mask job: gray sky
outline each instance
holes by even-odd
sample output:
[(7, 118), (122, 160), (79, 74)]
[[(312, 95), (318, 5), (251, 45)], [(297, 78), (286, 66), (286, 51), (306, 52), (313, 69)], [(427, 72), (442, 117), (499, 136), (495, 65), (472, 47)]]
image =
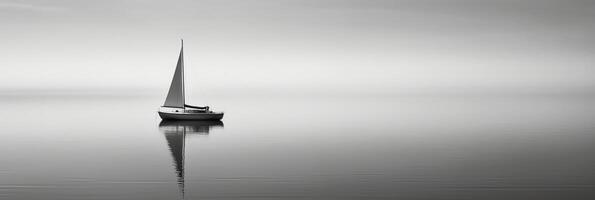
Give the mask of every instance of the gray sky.
[(38, 89), (113, 89), (117, 88), (166, 90), (169, 86), (179, 50), (179, 38), (184, 37), (188, 86), (206, 91), (222, 90), (265, 89), (384, 91), (424, 88), (532, 88), (548, 89), (571, 88), (590, 88), (595, 85), (595, 38), (595, 1), (583, 0), (552, 1), (548, 0), (404, 0), (209, 0), (189, 1), (123, 0), (88, 1), (84, 0), (0, 0), (0, 90)]

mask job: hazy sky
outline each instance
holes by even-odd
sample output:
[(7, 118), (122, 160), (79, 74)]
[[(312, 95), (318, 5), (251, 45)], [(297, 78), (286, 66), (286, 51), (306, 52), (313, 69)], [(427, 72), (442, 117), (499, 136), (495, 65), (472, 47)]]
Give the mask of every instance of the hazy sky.
[(0, 0), (0, 89), (9, 90), (32, 89), (111, 89), (115, 88), (168, 89), (179, 49), (179, 38), (184, 38), (188, 86), (204, 90), (243, 89), (301, 89), (374, 90), (385, 91), (409, 88), (582, 88), (595, 86), (595, 0), (409, 0), (217, 0), (160, 1), (152, 0)]

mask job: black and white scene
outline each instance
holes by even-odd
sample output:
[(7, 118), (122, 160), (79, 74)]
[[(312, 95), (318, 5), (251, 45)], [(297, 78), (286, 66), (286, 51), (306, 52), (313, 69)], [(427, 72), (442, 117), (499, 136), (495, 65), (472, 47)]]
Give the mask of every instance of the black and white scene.
[(595, 0), (163, 0), (0, 0), (0, 200), (145, 200), (149, 199), (272, 200), (593, 200), (595, 196)]

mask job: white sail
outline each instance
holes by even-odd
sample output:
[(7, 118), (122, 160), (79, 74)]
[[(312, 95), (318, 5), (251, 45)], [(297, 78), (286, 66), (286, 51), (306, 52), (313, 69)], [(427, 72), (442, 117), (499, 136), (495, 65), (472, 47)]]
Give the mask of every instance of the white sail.
[(183, 42), (181, 48), (179, 57), (173, 78), (170, 87), (166, 100), (165, 99), (164, 107), (169, 107), (184, 108), (185, 103), (184, 86), (184, 71), (183, 48)]

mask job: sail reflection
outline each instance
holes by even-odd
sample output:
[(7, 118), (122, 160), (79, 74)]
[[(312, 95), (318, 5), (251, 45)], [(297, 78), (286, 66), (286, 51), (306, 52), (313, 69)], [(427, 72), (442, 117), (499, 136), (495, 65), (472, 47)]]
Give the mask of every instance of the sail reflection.
[(159, 129), (165, 136), (168, 146), (173, 158), (173, 163), (176, 169), (178, 186), (179, 187), (182, 198), (184, 198), (185, 190), (184, 172), (185, 150), (185, 142), (187, 134), (191, 134), (208, 135), (213, 127), (214, 128), (219, 127), (223, 128), (224, 126), (223, 122), (219, 121), (172, 121), (162, 120), (159, 125)]

